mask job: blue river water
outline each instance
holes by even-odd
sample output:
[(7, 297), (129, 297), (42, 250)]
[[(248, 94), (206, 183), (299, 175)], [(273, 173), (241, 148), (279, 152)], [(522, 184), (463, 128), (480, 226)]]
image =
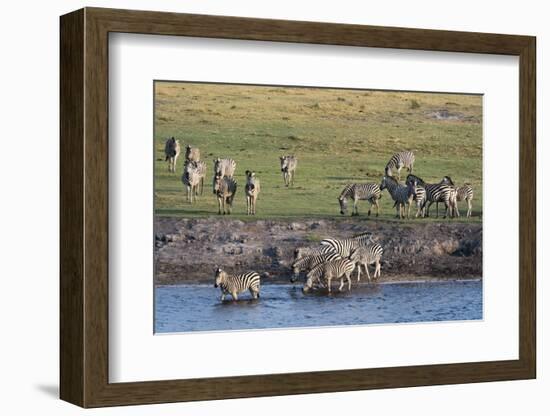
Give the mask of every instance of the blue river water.
[(229, 295), (224, 302), (220, 302), (220, 290), (210, 285), (193, 284), (162, 286), (155, 287), (155, 333), (166, 333), (200, 331), (219, 331), (255, 329), (355, 325), (465, 320), (479, 320), (483, 318), (482, 280), (465, 280), (463, 281), (387, 283), (353, 286), (351, 292), (334, 293), (330, 295), (318, 293), (303, 294), (300, 285), (284, 284), (262, 284), (260, 300), (253, 300), (248, 292), (243, 293), (237, 302), (232, 301)]

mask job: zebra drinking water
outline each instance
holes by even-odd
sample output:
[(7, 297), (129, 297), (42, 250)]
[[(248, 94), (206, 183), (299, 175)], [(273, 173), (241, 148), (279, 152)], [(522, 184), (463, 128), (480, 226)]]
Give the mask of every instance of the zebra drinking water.
[(403, 151), (395, 154), (391, 157), (387, 164), (385, 168), (385, 176), (393, 176), (394, 171), (397, 171), (397, 177), (400, 181), (400, 171), (404, 166), (411, 173), (413, 172), (413, 168), (415, 160), (414, 152), (410, 151)]
[(365, 246), (362, 246), (357, 248), (351, 253), (350, 260), (354, 262), (358, 270), (357, 279), (358, 283), (360, 281), (361, 265), (364, 265), (368, 278), (371, 282), (371, 278), (369, 273), (368, 266), (369, 265), (374, 263), (375, 265), (374, 279), (377, 279), (380, 275), (380, 260), (383, 253), (383, 249), (381, 245), (376, 243)]
[(340, 255), (336, 253), (325, 253), (327, 254), (309, 255), (301, 258), (297, 260), (292, 264), (293, 274), (290, 280), (293, 283), (298, 279), (300, 272), (309, 272), (315, 267), (323, 263), (339, 259), (341, 259)]
[(253, 298), (256, 299), (260, 297), (260, 275), (254, 271), (236, 275), (229, 274), (220, 268), (217, 268), (215, 275), (215, 282), (214, 287), (216, 288), (220, 287), (221, 291), (221, 301), (224, 301), (225, 296), (229, 294), (232, 296), (233, 300), (237, 301), (239, 294), (248, 290), (249, 290)]
[(289, 187), (290, 185), (294, 185), (294, 179), (296, 168), (297, 168), (298, 160), (294, 155), (288, 155), (280, 157), (280, 161), (281, 171), (283, 175), (284, 182), (286, 187)]
[(381, 197), (381, 191), (378, 184), (370, 183), (363, 184), (347, 184), (338, 198), (340, 206), (340, 214), (345, 215), (347, 208), (347, 199), (353, 199), (353, 208), (352, 215), (358, 215), (358, 210), (357, 205), (359, 200), (368, 200), (370, 203), (368, 214), (370, 217), (372, 206), (375, 205), (377, 210), (376, 214), (377, 218), (379, 214), (379, 204), (378, 202)]
[(174, 173), (176, 172), (176, 165), (177, 159), (180, 153), (180, 149), (179, 140), (177, 140), (173, 136), (165, 141), (165, 159), (168, 163), (168, 168), (169, 172)]
[(236, 164), (235, 160), (228, 158), (221, 159), (217, 157), (214, 161), (214, 173), (216, 176), (227, 177), (233, 177), (236, 168)]
[(213, 192), (217, 197), (218, 204), (219, 208), (219, 214), (231, 214), (231, 210), (233, 201), (236, 191), (237, 187), (237, 183), (235, 179), (231, 177), (221, 176), (215, 175), (213, 181)]
[(354, 263), (348, 259), (340, 259), (320, 264), (312, 269), (307, 275), (307, 280), (302, 290), (306, 294), (314, 285), (314, 283), (318, 282), (322, 284), (324, 283), (328, 289), (328, 293), (331, 294), (331, 283), (332, 279), (340, 279), (339, 291), (341, 291), (344, 285), (344, 278), (346, 278), (348, 283), (348, 290), (351, 290), (351, 280), (350, 276), (355, 267)]
[(258, 196), (260, 192), (260, 181), (257, 177), (256, 179), (255, 172), (247, 171), (245, 172), (246, 178), (245, 192), (247, 204), (247, 215), (256, 215), (256, 203)]
[(380, 190), (387, 189), (395, 203), (397, 211), (396, 218), (404, 219), (405, 215), (405, 211), (407, 208), (407, 220), (410, 216), (410, 209), (415, 193), (415, 188), (411, 185), (405, 185), (399, 184), (397, 180), (390, 176), (384, 176), (381, 183)]
[(325, 253), (329, 253), (331, 252), (339, 254), (343, 258), (348, 258), (353, 250), (361, 246), (365, 246), (372, 242), (372, 234), (368, 232), (354, 236), (350, 238), (344, 239), (328, 238), (321, 241), (321, 245), (327, 247), (322, 251)]

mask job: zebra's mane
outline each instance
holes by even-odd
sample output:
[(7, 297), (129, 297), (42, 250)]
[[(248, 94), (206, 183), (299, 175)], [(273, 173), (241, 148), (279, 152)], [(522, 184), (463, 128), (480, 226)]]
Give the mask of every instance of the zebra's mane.
[(417, 184), (424, 187), (426, 185), (425, 181), (421, 178), (415, 175), (411, 174), (407, 175), (406, 181), (408, 182), (411, 179), (417, 182)]
[(395, 185), (399, 185), (399, 182), (392, 176), (385, 176), (386, 180), (390, 180), (389, 181), (394, 183)]
[(347, 184), (342, 191), (339, 197), (340, 200), (344, 199), (350, 196), (350, 194), (351, 188), (355, 185), (353, 184)]

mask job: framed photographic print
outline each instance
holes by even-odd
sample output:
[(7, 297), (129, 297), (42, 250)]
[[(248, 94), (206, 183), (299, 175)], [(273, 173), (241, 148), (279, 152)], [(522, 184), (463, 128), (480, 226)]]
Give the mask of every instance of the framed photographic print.
[(85, 407), (265, 396), (534, 378), (536, 374), (535, 293), (535, 113), (535, 37), (88, 8), (61, 17), (61, 399)]

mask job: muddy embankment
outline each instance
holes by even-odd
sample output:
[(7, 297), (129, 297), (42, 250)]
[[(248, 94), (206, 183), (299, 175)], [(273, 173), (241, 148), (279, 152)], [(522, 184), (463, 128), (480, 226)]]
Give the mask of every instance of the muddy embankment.
[(155, 221), (155, 284), (169, 284), (199, 282), (212, 282), (216, 266), (235, 273), (254, 270), (269, 277), (272, 282), (288, 282), (295, 249), (300, 246), (317, 245), (321, 239), (328, 237), (346, 238), (365, 231), (373, 232), (373, 239), (384, 247), (380, 281), (478, 278), (482, 276), (482, 224), (473, 224), (446, 222), (442, 223), (393, 223), (373, 221), (361, 222), (351, 220), (310, 220), (306, 221), (266, 220), (247, 222), (225, 218), (188, 219), (157, 217)]

